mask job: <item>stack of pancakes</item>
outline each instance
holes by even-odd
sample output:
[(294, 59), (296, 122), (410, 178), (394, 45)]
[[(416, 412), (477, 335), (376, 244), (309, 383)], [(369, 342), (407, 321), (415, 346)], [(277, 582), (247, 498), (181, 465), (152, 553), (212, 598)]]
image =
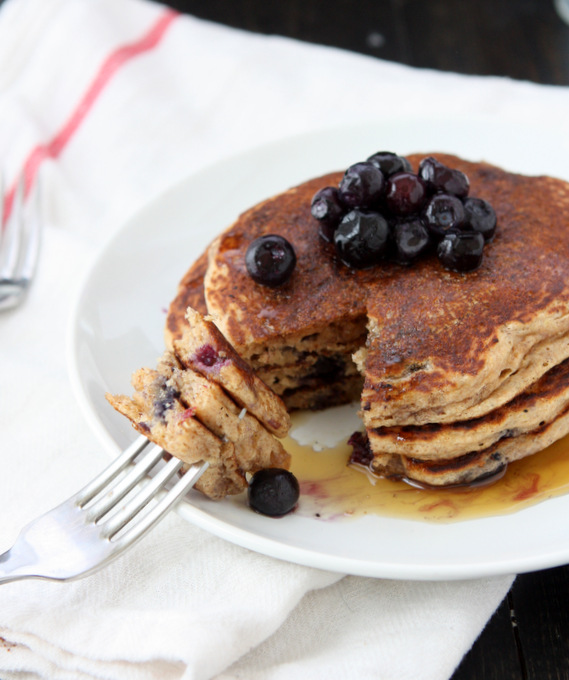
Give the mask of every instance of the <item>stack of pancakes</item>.
[[(472, 195), (489, 201), (497, 213), (498, 227), (494, 240), (486, 246), (480, 269), (464, 274), (446, 271), (433, 256), (409, 267), (387, 262), (366, 270), (352, 270), (335, 259), (333, 246), (319, 238), (317, 225), (309, 209), (314, 192), (325, 186), (337, 185), (343, 173), (335, 173), (310, 181), (267, 200), (244, 213), (210, 247), (187, 273), (170, 308), (166, 328), (166, 344), (173, 349), (184, 331), (186, 307), (191, 306), (208, 315), (255, 372), (291, 408), (320, 408), (360, 398), (361, 414), (373, 456), (371, 471), (434, 485), (464, 484), (494, 474), (511, 461), (542, 449), (569, 432), (569, 184), (553, 178), (515, 175), (485, 163), (471, 163), (445, 154), (427, 153), (409, 157), (414, 167), (428, 154), (469, 175)], [(254, 238), (270, 232), (286, 237), (296, 250), (297, 266), (289, 282), (274, 290), (255, 283), (245, 271), (245, 251)]]
[(132, 397), (107, 395), (107, 399), (114, 408), (129, 418), (136, 429), (171, 454), (189, 464), (207, 460), (209, 465), (195, 487), (214, 500), (241, 492), (247, 487), (246, 474), (269, 467), (289, 467), (290, 457), (276, 437), (285, 437), (290, 425), (289, 415), (281, 400), (258, 378), (227, 342), (214, 325), (194, 310), (188, 308), (183, 332), (170, 351), (164, 352), (155, 369), (141, 368), (133, 374), (132, 383), (135, 390)]

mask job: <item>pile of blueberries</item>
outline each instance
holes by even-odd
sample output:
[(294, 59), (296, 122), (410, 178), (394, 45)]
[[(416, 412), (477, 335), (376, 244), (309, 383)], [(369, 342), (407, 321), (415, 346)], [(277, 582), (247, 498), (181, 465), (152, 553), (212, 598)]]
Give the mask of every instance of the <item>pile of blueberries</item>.
[[(392, 152), (381, 151), (347, 169), (338, 187), (328, 186), (317, 192), (311, 201), (311, 213), (318, 222), (320, 238), (333, 244), (340, 260), (349, 267), (357, 269), (367, 268), (387, 259), (408, 266), (425, 255), (435, 251), (442, 266), (451, 271), (466, 272), (476, 270), (482, 262), (484, 245), (494, 237), (497, 222), (495, 211), (486, 200), (469, 196), (469, 181), (467, 176), (457, 169), (448, 167), (433, 157), (423, 158), (415, 175), (407, 159)], [(289, 279), (296, 265), (296, 257), (293, 246), (281, 235), (270, 234), (257, 238), (250, 244), (246, 256), (247, 271), (256, 282), (271, 287), (280, 286)]]
[(436, 251), (439, 260), (446, 269), (459, 272), (472, 271), (479, 267), (482, 261), (484, 244), (493, 238), (496, 227), (496, 215), (491, 205), (483, 199), (469, 196), (469, 179), (463, 172), (446, 166), (433, 157), (423, 158), (415, 175), (406, 158), (387, 151), (374, 153), (367, 161), (355, 163), (347, 169), (338, 187), (325, 187), (316, 193), (311, 204), (312, 215), (318, 220), (320, 236), (326, 241), (333, 243), (339, 258), (347, 266), (358, 269), (370, 267), (382, 260), (389, 259), (408, 266), (427, 253)]

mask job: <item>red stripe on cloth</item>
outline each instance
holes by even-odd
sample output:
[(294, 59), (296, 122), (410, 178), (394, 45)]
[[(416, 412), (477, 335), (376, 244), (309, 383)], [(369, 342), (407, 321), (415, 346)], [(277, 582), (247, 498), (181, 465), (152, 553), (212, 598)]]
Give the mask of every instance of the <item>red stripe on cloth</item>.
[[(124, 64), (133, 58), (156, 47), (173, 21), (179, 16), (178, 12), (168, 8), (139, 40), (118, 48), (111, 53), (102, 64), (89, 86), (69, 117), (51, 140), (46, 143), (38, 145), (31, 151), (24, 163), (23, 169), (19, 176), (24, 176), (24, 197), (28, 194), (33, 185), (36, 175), (41, 164), (46, 158), (57, 158), (80, 126), (99, 96), (113, 76)], [(4, 199), (4, 221), (8, 219), (11, 211), (17, 184), (20, 178), (17, 178), (7, 192)]]

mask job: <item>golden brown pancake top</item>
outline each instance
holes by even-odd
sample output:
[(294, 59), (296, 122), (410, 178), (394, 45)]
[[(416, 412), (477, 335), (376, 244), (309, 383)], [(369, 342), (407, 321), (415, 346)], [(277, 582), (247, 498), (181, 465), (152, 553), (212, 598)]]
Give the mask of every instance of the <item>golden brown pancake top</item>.
[[(446, 271), (433, 256), (410, 267), (385, 262), (367, 270), (352, 270), (335, 259), (333, 247), (319, 239), (317, 224), (310, 212), (311, 198), (320, 187), (337, 184), (343, 173), (334, 173), (310, 181), (247, 210), (222, 236), (210, 267), (211, 285), (206, 292), (208, 310), (215, 314), (221, 310), (230, 340), (239, 347), (297, 333), (308, 333), (330, 323), (367, 314), (381, 331), (368, 341), (370, 351), (366, 365), (368, 380), (381, 398), (396, 398), (397, 387), (389, 382), (429, 361), (437, 368), (427, 374), (418, 370), (416, 389), (430, 391), (449, 379), (446, 371), (476, 375), (490, 347), (498, 341), (496, 330), (511, 322), (527, 322), (543, 309), (564, 314), (569, 308), (569, 240), (567, 236), (569, 217), (569, 184), (547, 177), (527, 177), (509, 173), (485, 163), (472, 163), (442, 154), (427, 154), (467, 173), (471, 184), (470, 194), (491, 202), (498, 216), (498, 230), (492, 243), (486, 245), (482, 265), (477, 271), (463, 274)], [(245, 251), (252, 240), (265, 233), (279, 233), (294, 245), (298, 262), (290, 281), (275, 290), (255, 283), (245, 271)], [(195, 285), (206, 265), (203, 260), (187, 275), (193, 286), (186, 289), (195, 307), (202, 294)], [(185, 302), (183, 290), (173, 304), (171, 317), (177, 315)], [(415, 167), (426, 154), (409, 157)], [(407, 391), (414, 378), (403, 381)]]

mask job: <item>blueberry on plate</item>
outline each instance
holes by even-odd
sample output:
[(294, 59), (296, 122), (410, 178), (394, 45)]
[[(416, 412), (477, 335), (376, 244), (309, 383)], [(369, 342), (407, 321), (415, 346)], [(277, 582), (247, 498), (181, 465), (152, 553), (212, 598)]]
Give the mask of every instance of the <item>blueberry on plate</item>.
[(274, 517), (282, 516), (293, 510), (298, 501), (300, 493), (298, 480), (290, 471), (279, 468), (270, 468), (257, 471), (252, 477), (248, 487), (248, 502), (250, 507), (258, 513)]
[(296, 264), (296, 254), (291, 244), (283, 237), (279, 235), (269, 234), (260, 237), (251, 242), (246, 252), (245, 261), (247, 270), (252, 279), (259, 284), (271, 287), (279, 286), (286, 282), (291, 276)]
[(440, 242), (438, 246), (437, 253), (440, 262), (447, 269), (458, 272), (465, 272), (472, 271), (478, 268), (482, 262), (484, 243), (484, 237), (479, 232), (460, 232), (447, 234)]
[(378, 262), (387, 251), (390, 233), (388, 222), (383, 216), (375, 212), (366, 212), (354, 209), (343, 218), (334, 235), (334, 241), (337, 253), (343, 263), (350, 267), (359, 269), (369, 267)]

